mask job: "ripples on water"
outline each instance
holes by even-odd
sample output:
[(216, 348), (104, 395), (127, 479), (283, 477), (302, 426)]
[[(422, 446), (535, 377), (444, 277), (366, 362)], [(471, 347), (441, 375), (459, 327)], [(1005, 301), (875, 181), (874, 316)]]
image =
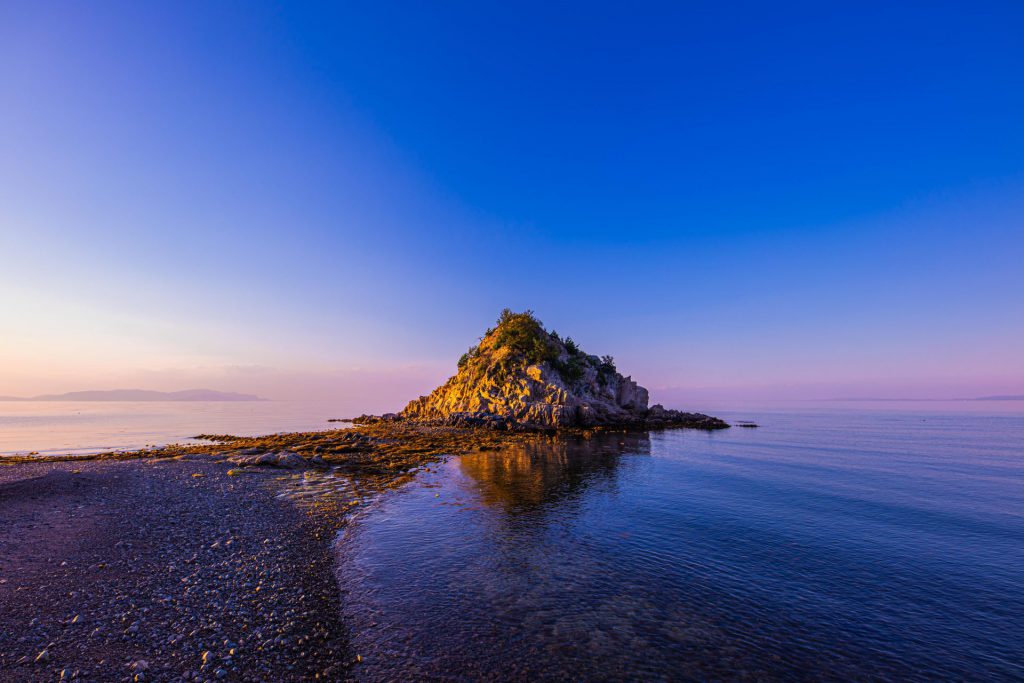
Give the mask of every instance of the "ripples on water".
[(1024, 417), (841, 412), (830, 414), (754, 415), (762, 429), (607, 436), (549, 446), (465, 455), (385, 496), (338, 540), (339, 575), (354, 646), (363, 659), (356, 672), (364, 680), (586, 679), (591, 680), (823, 679), (1024, 680)]

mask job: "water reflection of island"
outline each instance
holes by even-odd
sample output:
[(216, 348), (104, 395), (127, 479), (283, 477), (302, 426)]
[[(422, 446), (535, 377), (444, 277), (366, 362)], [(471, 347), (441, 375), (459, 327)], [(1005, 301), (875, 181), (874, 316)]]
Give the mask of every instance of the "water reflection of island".
[(460, 471), (477, 485), (481, 502), (489, 506), (500, 506), (511, 512), (531, 510), (580, 496), (584, 491), (595, 486), (609, 486), (614, 484), (621, 457), (626, 454), (650, 454), (650, 441), (646, 433), (597, 434), (590, 438), (558, 438), (545, 443), (530, 443), (513, 446), (499, 451), (474, 453), (461, 456), (459, 463)]

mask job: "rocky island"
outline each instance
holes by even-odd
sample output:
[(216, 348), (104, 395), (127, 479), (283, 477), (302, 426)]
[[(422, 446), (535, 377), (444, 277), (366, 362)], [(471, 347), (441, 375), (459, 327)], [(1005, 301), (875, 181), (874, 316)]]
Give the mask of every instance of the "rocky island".
[(457, 374), (430, 394), (410, 402), (399, 415), (400, 419), (461, 425), (484, 425), (511, 428), (551, 430), (581, 428), (635, 428), (658, 429), (672, 427), (719, 429), (729, 427), (722, 420), (701, 414), (666, 409), (660, 405), (649, 406), (649, 391), (618, 371), (612, 357), (586, 354), (569, 336), (563, 339), (555, 332), (546, 330), (531, 310), (517, 314), (505, 308), (494, 327), (459, 359)]

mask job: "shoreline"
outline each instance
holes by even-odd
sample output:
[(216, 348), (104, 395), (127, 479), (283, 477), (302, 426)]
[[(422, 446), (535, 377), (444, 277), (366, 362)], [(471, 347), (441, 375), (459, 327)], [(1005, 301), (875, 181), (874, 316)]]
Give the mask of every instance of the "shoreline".
[(309, 459), (315, 457), (324, 459), (309, 466), (342, 467), (351, 471), (407, 469), (441, 456), (533, 439), (587, 438), (602, 433), (647, 432), (686, 429), (710, 432), (731, 427), (720, 419), (697, 413), (684, 413), (682, 419), (658, 419), (644, 423), (628, 422), (582, 427), (548, 427), (518, 424), (509, 420), (488, 415), (458, 414), (439, 420), (409, 420), (390, 414), (383, 416), (362, 416), (352, 419), (332, 419), (327, 422), (353, 423), (352, 427), (307, 431), (283, 432), (254, 436), (238, 436), (230, 434), (199, 434), (191, 438), (205, 443), (174, 443), (137, 449), (117, 449), (92, 453), (56, 455), (32, 451), (26, 454), (0, 454), (0, 465), (51, 462), (79, 462), (97, 460), (169, 459), (205, 455), (215, 459), (234, 456), (242, 450), (267, 452), (284, 449)]
[[(331, 549), (339, 531), (363, 496), (401, 485), (413, 472), (450, 454), (493, 449), (511, 441), (544, 437), (537, 435), (454, 428), (398, 428), (386, 423), (353, 429), (277, 434), (252, 438), (221, 435), (209, 443), (77, 456), (0, 456), (0, 556), (0, 682), (71, 680), (93, 681), (346, 680), (358, 659), (349, 649)], [(287, 453), (303, 463), (296, 468), (239, 463), (253, 450), (266, 454)], [(299, 483), (305, 496), (292, 495)]]
[(423, 467), (455, 455), (494, 450), (517, 443), (591, 438), (595, 433), (636, 430), (610, 429), (541, 432), (375, 419), (347, 429), (274, 434), (264, 436), (200, 435), (207, 443), (75, 456), (1, 456), (0, 465), (0, 613), (6, 615), (0, 637), (0, 682), (68, 680), (98, 681), (345, 680), (359, 658), (349, 650), (331, 549), (338, 533), (364, 496), (400, 486)]

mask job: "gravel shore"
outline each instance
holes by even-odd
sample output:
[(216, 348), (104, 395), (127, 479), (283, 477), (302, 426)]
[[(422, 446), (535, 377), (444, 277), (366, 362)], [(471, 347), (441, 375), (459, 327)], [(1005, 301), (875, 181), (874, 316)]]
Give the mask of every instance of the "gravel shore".
[(297, 681), (346, 679), (354, 657), (349, 654), (329, 552), (334, 520), (321, 519), (278, 497), (269, 474), (229, 476), (224, 461), (141, 460), (34, 463), (0, 466), (0, 681)]

